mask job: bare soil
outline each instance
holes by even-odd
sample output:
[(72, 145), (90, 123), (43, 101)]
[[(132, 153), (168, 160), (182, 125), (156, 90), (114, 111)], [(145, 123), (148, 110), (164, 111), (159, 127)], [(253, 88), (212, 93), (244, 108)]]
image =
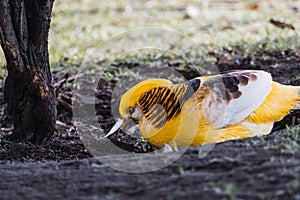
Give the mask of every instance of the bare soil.
[[(72, 122), (71, 103), (72, 90), (64, 83), (73, 81), (75, 75), (66, 74), (62, 69), (54, 71), (57, 90), (58, 108), (58, 120), (63, 123), (58, 127), (54, 136), (42, 144), (34, 144), (27, 142), (21, 142), (9, 141), (6, 136), (1, 139), (0, 146), (0, 183), (1, 199), (52, 199), (56, 198), (79, 199), (169, 199), (300, 199), (300, 135), (287, 130), (286, 126), (293, 127), (299, 125), (300, 111), (295, 111), (280, 122), (276, 123), (271, 134), (262, 138), (253, 138), (217, 144), (207, 157), (199, 160), (197, 148), (190, 148), (176, 161), (169, 166), (158, 171), (140, 174), (130, 174), (111, 169), (93, 157), (84, 146)], [(257, 52), (244, 57), (238, 47), (234, 50), (226, 49), (216, 52), (209, 53), (218, 59), (216, 63), (221, 72), (236, 69), (262, 69), (271, 73), (275, 81), (286, 84), (300, 85), (300, 50), (293, 51)], [(117, 145), (131, 152), (145, 153), (157, 149), (146, 142), (137, 143), (136, 139), (125, 135), (120, 131), (109, 138)], [(0, 88), (1, 119), (4, 135), (10, 135), (11, 129), (10, 117), (6, 114), (2, 88)], [(102, 114), (102, 127), (109, 130), (113, 122), (108, 106), (104, 108), (98, 105), (98, 114)], [(97, 96), (109, 102), (113, 83), (108, 83), (99, 88)], [(181, 72), (188, 78), (192, 78), (198, 75), (191, 65)], [(169, 65), (176, 66), (176, 62)]]

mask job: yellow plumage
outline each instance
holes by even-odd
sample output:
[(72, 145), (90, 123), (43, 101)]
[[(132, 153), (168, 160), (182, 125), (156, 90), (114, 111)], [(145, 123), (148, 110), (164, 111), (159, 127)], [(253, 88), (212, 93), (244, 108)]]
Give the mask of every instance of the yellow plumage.
[(288, 86), (273, 82), (270, 74), (262, 71), (254, 70), (242, 70), (214, 76), (197, 78), (182, 84), (173, 85), (171, 81), (163, 79), (152, 79), (146, 80), (138, 84), (125, 93), (122, 97), (119, 110), (121, 115), (125, 120), (132, 119), (140, 125), (140, 129), (143, 137), (154, 145), (160, 147), (166, 144), (173, 146), (195, 146), (207, 143), (211, 143), (220, 142), (233, 139), (251, 137), (264, 135), (270, 133), (274, 122), (280, 120), (285, 116), (293, 109), (299, 108), (300, 94), (300, 87)]

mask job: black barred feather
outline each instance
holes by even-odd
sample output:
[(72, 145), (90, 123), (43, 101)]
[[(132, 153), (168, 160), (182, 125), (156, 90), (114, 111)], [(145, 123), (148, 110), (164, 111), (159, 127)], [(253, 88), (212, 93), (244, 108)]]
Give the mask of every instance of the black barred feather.
[(169, 120), (181, 112), (181, 109), (183, 105), (195, 92), (200, 86), (200, 79), (194, 79), (192, 80), (185, 82), (187, 83), (175, 85), (171, 87), (157, 87), (150, 90), (142, 95), (138, 102), (138, 104), (142, 111), (144, 115), (155, 127), (160, 128)]

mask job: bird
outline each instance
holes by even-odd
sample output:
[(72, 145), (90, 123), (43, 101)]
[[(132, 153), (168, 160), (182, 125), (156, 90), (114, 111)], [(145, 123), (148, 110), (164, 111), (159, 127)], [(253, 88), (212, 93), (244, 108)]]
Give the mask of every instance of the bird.
[(197, 146), (210, 143), (218, 143), (230, 140), (266, 135), (271, 132), (274, 122), (279, 121), (293, 110), (300, 109), (300, 86), (283, 85), (272, 80), (271, 74), (262, 70), (236, 70), (210, 76), (203, 76), (195, 78), (180, 84), (175, 84), (171, 81), (166, 79), (149, 78), (137, 84), (123, 94), (120, 101), (119, 112), (121, 117), (105, 136), (108, 137), (113, 134), (126, 123), (131, 120), (139, 125), (140, 131), (143, 138), (153, 145), (160, 148), (167, 144), (173, 148), (191, 146)]

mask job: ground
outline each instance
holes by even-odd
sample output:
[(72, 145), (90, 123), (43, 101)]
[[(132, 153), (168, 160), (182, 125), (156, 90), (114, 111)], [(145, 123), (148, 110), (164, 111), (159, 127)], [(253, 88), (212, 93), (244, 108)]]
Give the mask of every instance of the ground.
[[(130, 174), (112, 169), (93, 157), (84, 147), (72, 125), (57, 131), (56, 136), (45, 144), (37, 145), (29, 143), (14, 143), (1, 139), (1, 169), (0, 174), (3, 180), (0, 184), (2, 191), (2, 197), (55, 198), (67, 197), (71, 199), (80, 198), (122, 199), (126, 198), (167, 199), (180, 199), (184, 197), (209, 199), (213, 198), (236, 199), (300, 199), (299, 183), (300, 169), (300, 135), (299, 121), (300, 112), (294, 112), (275, 126), (274, 131), (269, 135), (262, 138), (253, 138), (217, 144), (207, 157), (199, 160), (197, 148), (190, 148), (176, 161), (169, 166), (158, 171), (138, 174)], [(297, 80), (292, 79), (293, 73), (282, 73), (291, 70), (296, 74), (300, 74), (300, 56), (293, 52), (276, 52), (255, 53), (253, 67), (248, 66), (249, 58), (241, 59), (242, 65), (248, 68), (256, 68), (265, 69), (272, 72), (275, 80), (287, 81), (296, 84)], [(114, 136), (113, 140), (122, 147), (131, 151), (142, 151), (140, 147), (133, 145), (137, 142), (126, 138), (118, 142), (118, 136)], [(228, 57), (228, 51), (218, 52), (219, 64), (220, 68), (232, 68), (231, 63), (235, 58)], [(281, 68), (270, 68), (275, 64), (285, 66)], [(68, 115), (64, 112), (65, 122), (67, 123)], [(17, 186), (18, 192), (11, 192)], [(60, 110), (63, 111), (62, 106), (59, 102)], [(60, 90), (67, 94), (67, 90)], [(145, 157), (145, 162), (147, 166), (147, 157)], [(287, 123), (290, 128), (286, 129)]]
[[(154, 172), (130, 174), (113, 169), (97, 159), (86, 149), (73, 123), (71, 98), (76, 78), (84, 73), (79, 66), (84, 58), (84, 50), (94, 42), (99, 42), (119, 32), (140, 26), (153, 25), (158, 21), (164, 26), (178, 26), (177, 30), (199, 41), (202, 47), (207, 39), (204, 51), (206, 57), (203, 59), (214, 58), (207, 63), (213, 63), (220, 72), (235, 69), (262, 69), (271, 73), (274, 80), (284, 84), (300, 85), (300, 47), (297, 32), (299, 25), (298, 2), (289, 0), (282, 4), (271, 1), (248, 2), (244, 4), (229, 3), (225, 5), (226, 9), (198, 23), (186, 9), (187, 5), (199, 5), (195, 2), (187, 2), (163, 4), (159, 1), (148, 2), (146, 6), (120, 2), (116, 4), (108, 3), (102, 8), (93, 1), (83, 1), (77, 4), (70, 4), (70, 1), (61, 1), (55, 6), (50, 45), (51, 61), (57, 94), (58, 106), (58, 122), (55, 135), (43, 144), (32, 144), (28, 142), (11, 142), (4, 137), (12, 132), (10, 119), (6, 112), (6, 105), (3, 99), (3, 90), (0, 86), (1, 129), (3, 137), (0, 143), (0, 184), (1, 198), (6, 199), (28, 198), (33, 199), (51, 199), (56, 198), (79, 199), (198, 199), (300, 199), (300, 111), (295, 111), (274, 126), (272, 133), (264, 137), (230, 141), (215, 145), (212, 151), (204, 158), (198, 158), (198, 148), (190, 148), (176, 161), (164, 168)], [(96, 91), (96, 95), (103, 103), (96, 105), (97, 116), (101, 116), (99, 121), (103, 129), (108, 129), (114, 121), (111, 115), (109, 102), (113, 87), (120, 76), (135, 67), (150, 64), (163, 65), (177, 70), (188, 79), (198, 76), (202, 69), (199, 65), (199, 55), (189, 56), (190, 60), (184, 60), (179, 56), (147, 51), (149, 52), (135, 52), (117, 59), (111, 64)], [(109, 138), (117, 145), (131, 152), (141, 153), (156, 150), (150, 144), (125, 135), (121, 131)], [(139, 163), (147, 167), (154, 158), (144, 153), (145, 158)], [(217, 3), (207, 6), (203, 3), (200, 10), (205, 13), (209, 9), (217, 9)], [(282, 18), (276, 24), (270, 22), (281, 8)], [(112, 17), (117, 14), (129, 22), (124, 25), (119, 18)], [(80, 19), (89, 21), (86, 27), (83, 23), (75, 26)], [(284, 29), (280, 28), (279, 22), (287, 23)], [(107, 19), (107, 23), (99, 23), (97, 19)], [(91, 36), (86, 40), (78, 39), (87, 35)], [(164, 16), (160, 15), (160, 10), (165, 10)], [(237, 10), (244, 10), (239, 16)], [(156, 157), (162, 156), (162, 153), (156, 153)], [(147, 7), (153, 8), (148, 14)], [(123, 159), (130, 154), (120, 158), (121, 164)], [(94, 33), (95, 29), (103, 31)], [(191, 49), (190, 54), (197, 50)], [(205, 39), (200, 35), (205, 33)], [(221, 33), (214, 36), (214, 32)], [(217, 22), (223, 18), (223, 22)], [(110, 142), (106, 140), (103, 144)]]

